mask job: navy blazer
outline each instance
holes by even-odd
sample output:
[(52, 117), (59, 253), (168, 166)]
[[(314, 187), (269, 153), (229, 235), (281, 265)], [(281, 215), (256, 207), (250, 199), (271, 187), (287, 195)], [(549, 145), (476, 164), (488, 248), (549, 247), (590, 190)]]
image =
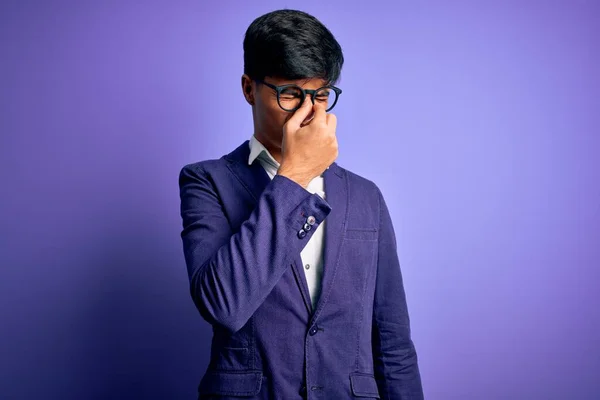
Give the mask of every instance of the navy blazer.
[[(415, 348), (411, 339), (409, 319), (392, 220), (381, 192), (375, 184), (333, 163), (323, 174), (327, 201), (284, 176), (277, 175), (271, 180), (258, 160), (248, 166), (249, 144), (247, 140), (232, 152), (220, 158), (186, 165), (181, 170), (179, 180), (183, 229), (181, 233), (192, 298), (201, 315), (213, 328), (210, 362), (199, 384), (199, 399), (339, 399), (360, 398), (406, 400), (424, 399)], [(321, 293), (316, 308), (312, 307), (300, 253), (320, 223), (327, 218), (324, 235), (324, 267)], [(311, 215), (317, 221), (305, 235), (299, 233)]]

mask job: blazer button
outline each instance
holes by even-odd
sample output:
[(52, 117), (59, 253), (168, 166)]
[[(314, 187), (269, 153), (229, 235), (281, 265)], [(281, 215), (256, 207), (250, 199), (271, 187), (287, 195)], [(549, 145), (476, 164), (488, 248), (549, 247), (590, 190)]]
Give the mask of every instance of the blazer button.
[(312, 216), (307, 217), (307, 221), (306, 222), (311, 225), (314, 225), (316, 221), (315, 217), (311, 215)]
[(317, 334), (318, 330), (317, 326), (314, 326), (310, 329), (309, 333), (312, 337), (313, 336)]
[(305, 237), (306, 235), (306, 231), (303, 229), (301, 229), (298, 233), (298, 237), (301, 239)]
[(305, 223), (303, 227), (304, 230), (307, 231), (311, 231), (309, 230), (313, 227), (310, 224), (306, 223)]

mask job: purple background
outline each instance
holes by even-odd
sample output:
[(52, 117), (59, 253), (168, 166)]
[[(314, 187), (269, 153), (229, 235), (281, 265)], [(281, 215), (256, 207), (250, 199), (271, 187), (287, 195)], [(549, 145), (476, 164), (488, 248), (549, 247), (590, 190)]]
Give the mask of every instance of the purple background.
[(427, 399), (597, 399), (600, 395), (600, 139), (600, 55), (600, 8), (597, 1), (409, 1), (352, 5), (343, 0), (290, 2), (260, 0), (243, 6), (231, 1), (196, 1), (100, 2), (3, 1), (0, 10), (0, 200), (0, 398), (5, 399), (192, 399), (207, 362), (211, 329), (196, 312), (189, 294), (180, 236), (178, 172), (184, 164), (225, 154), (252, 135), (252, 117), (240, 90), (243, 33), (254, 18), (274, 9), (292, 5), (314, 14), (332, 30), (344, 49), (346, 61), (340, 86), (344, 91), (337, 108), (341, 165), (378, 183), (386, 197), (395, 225), (415, 339)]

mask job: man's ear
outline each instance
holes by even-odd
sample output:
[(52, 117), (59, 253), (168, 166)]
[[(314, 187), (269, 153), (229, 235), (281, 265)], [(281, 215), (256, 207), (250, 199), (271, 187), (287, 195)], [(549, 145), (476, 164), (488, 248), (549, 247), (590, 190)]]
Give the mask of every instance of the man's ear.
[(241, 79), (242, 87), (243, 94), (246, 100), (250, 105), (254, 105), (255, 103), (255, 87), (252, 80), (248, 75), (244, 74)]

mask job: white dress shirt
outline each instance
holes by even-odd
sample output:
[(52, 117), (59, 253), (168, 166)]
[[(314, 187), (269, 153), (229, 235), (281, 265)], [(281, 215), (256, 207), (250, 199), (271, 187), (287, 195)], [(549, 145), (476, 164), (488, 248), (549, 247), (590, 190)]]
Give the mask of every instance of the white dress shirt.
[[(300, 255), (301, 257), (313, 308), (315, 307), (321, 290), (321, 283), (323, 271), (323, 253), (325, 219), (319, 225), (302, 251)], [(262, 143), (260, 143), (253, 134), (249, 142), (250, 152), (248, 163), (250, 166), (257, 158), (271, 179), (276, 175), (280, 165), (272, 156)], [(316, 193), (325, 200), (324, 181), (322, 175), (312, 179), (305, 190), (311, 193)]]

